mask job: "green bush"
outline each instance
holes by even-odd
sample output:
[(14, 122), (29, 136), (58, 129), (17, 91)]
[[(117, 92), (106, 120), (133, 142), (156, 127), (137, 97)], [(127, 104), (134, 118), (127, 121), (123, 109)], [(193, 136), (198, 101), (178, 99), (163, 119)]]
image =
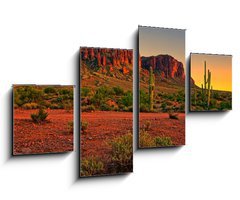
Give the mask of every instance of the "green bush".
[(109, 88), (105, 86), (102, 86), (98, 88), (95, 93), (91, 99), (91, 101), (94, 105), (95, 106), (99, 108), (102, 105), (106, 103), (107, 99), (111, 98), (113, 94), (113, 91)]
[(22, 87), (16, 88), (14, 92), (14, 103), (21, 107), (22, 105), (26, 103), (38, 102), (43, 99), (43, 94), (41, 90), (38, 90), (34, 88), (31, 86), (24, 86)]
[(126, 134), (128, 135), (121, 136), (115, 139), (111, 142), (110, 141), (111, 149), (111, 156), (112, 164), (114, 165), (114, 169), (118, 172), (122, 172), (131, 171), (132, 169), (133, 147), (132, 149), (133, 138), (131, 133)]
[(84, 134), (85, 133), (88, 127), (88, 122), (84, 121), (81, 121), (81, 130)]
[(140, 102), (140, 112), (148, 112), (149, 110), (149, 106), (145, 105), (147, 104), (141, 104)]
[(141, 128), (139, 135), (139, 144), (140, 148), (150, 148), (155, 146), (154, 140), (152, 138), (148, 133), (148, 132), (142, 129)]
[(38, 113), (32, 114), (31, 113), (31, 117), (33, 121), (33, 122), (38, 123), (45, 121), (48, 115), (49, 114), (42, 109), (39, 109)]
[(121, 99), (121, 103), (126, 107), (132, 106), (133, 104), (133, 97), (132, 92), (129, 91), (124, 94), (124, 95)]
[(48, 94), (52, 93), (56, 93), (56, 89), (53, 87), (47, 87), (44, 89), (44, 93)]
[(69, 121), (67, 125), (67, 128), (69, 133), (73, 133), (74, 126), (74, 122), (73, 121)]
[(38, 108), (38, 104), (36, 103), (26, 103), (22, 105), (22, 108), (25, 109), (37, 109)]
[(103, 111), (109, 111), (113, 109), (113, 108), (105, 103), (104, 103), (100, 105), (100, 110)]
[(145, 91), (141, 90), (140, 91), (140, 104), (149, 105), (149, 97), (147, 93)]
[(178, 119), (178, 114), (176, 113), (169, 113), (169, 117), (170, 119), (174, 119), (178, 120), (179, 118)]
[(230, 110), (232, 107), (231, 103), (229, 102), (221, 102), (220, 105), (220, 110)]
[(145, 131), (149, 131), (151, 128), (151, 122), (147, 120), (147, 122), (146, 120), (143, 126), (143, 128)]
[(95, 111), (95, 107), (92, 105), (89, 105), (85, 106), (81, 106), (82, 113), (83, 112), (88, 112)]
[(81, 176), (92, 176), (96, 175), (100, 174), (99, 175), (103, 173), (104, 171), (104, 166), (103, 161), (102, 163), (99, 159), (92, 157), (88, 158), (86, 158), (81, 161), (81, 163), (80, 172)]
[(89, 89), (91, 88), (83, 87), (81, 89), (81, 97), (88, 97), (88, 95), (89, 95), (91, 90)]
[(161, 104), (161, 108), (163, 112), (166, 112), (167, 110), (167, 104), (168, 103), (164, 102)]
[(114, 87), (112, 88), (115, 94), (115, 95), (119, 96), (124, 95), (124, 91), (121, 87), (117, 86), (118, 87)]
[(72, 93), (72, 90), (66, 89), (59, 89), (59, 94), (62, 95), (68, 95)]
[(172, 146), (172, 141), (170, 137), (157, 137), (154, 139), (156, 147), (159, 147)]

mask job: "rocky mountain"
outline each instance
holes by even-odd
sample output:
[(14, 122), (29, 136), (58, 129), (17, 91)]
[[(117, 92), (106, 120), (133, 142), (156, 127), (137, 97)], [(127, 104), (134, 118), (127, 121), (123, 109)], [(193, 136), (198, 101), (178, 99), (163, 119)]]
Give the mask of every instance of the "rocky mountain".
[(80, 50), (81, 57), (81, 61), (91, 70), (111, 76), (116, 77), (118, 77), (122, 75), (127, 75), (132, 76), (133, 64), (133, 51), (131, 50), (121, 49), (99, 48), (94, 48), (82, 47)]
[(173, 57), (169, 55), (156, 55), (158, 56), (143, 57), (145, 56), (140, 57), (139, 63), (140, 69), (140, 71), (147, 73), (148, 73), (150, 67), (151, 65), (155, 74), (156, 75), (163, 79), (172, 79), (185, 80), (185, 74), (183, 64), (177, 60)]

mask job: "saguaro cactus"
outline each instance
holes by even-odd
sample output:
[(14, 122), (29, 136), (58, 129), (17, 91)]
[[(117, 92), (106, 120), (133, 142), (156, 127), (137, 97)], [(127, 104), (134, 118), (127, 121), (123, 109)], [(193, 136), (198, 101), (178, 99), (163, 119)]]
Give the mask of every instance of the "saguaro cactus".
[(204, 61), (204, 91), (203, 88), (203, 83), (202, 85), (202, 89), (203, 101), (207, 103), (207, 107), (209, 108), (210, 104), (212, 89), (211, 82), (211, 73), (209, 69), (208, 70), (207, 72), (206, 65), (206, 61)]
[(150, 66), (149, 73), (149, 111), (151, 111), (152, 113), (153, 109), (154, 93), (155, 84), (155, 80), (153, 72), (153, 70), (152, 66)]

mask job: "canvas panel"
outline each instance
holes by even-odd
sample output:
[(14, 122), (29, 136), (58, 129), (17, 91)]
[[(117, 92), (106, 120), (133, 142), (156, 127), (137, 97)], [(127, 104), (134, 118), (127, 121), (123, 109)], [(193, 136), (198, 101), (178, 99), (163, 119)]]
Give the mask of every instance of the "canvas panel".
[(81, 79), (80, 86), (81, 113), (80, 154), (80, 176), (83, 177), (108, 175), (112, 175), (132, 172), (133, 166), (132, 138), (133, 136), (132, 125), (133, 117), (132, 113), (133, 105), (133, 51), (125, 49), (96, 48), (80, 47), (80, 75)]
[(170, 29), (153, 27), (139, 26), (139, 112), (139, 148), (144, 148), (163, 147), (185, 145), (185, 30), (175, 29)]
[(47, 85), (13, 85), (13, 125), (14, 123), (13, 132), (13, 155), (39, 154), (52, 153), (60, 153), (73, 151), (73, 96), (74, 91), (73, 86)]
[(232, 55), (203, 54), (199, 53), (191, 53), (190, 64), (190, 99), (190, 111), (194, 112), (215, 111), (223, 111), (232, 110)]

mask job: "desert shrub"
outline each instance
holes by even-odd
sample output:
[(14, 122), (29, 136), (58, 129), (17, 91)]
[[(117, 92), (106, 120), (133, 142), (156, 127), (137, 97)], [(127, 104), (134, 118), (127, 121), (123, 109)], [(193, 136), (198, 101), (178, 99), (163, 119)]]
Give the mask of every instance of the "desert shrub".
[(124, 90), (119, 86), (114, 87), (112, 88), (115, 94), (115, 95), (120, 96), (124, 94)]
[(84, 121), (81, 121), (81, 130), (84, 134), (85, 133), (88, 127), (88, 122)]
[(14, 92), (14, 103), (21, 107), (23, 104), (28, 103), (37, 102), (41, 100), (43, 96), (42, 91), (36, 89), (31, 86), (25, 86), (17, 88), (16, 89)]
[(113, 93), (113, 91), (109, 88), (105, 86), (102, 86), (98, 88), (95, 93), (91, 99), (91, 102), (95, 105), (93, 106), (99, 107), (103, 104), (106, 103), (106, 100), (112, 97)]
[(72, 110), (73, 108), (73, 104), (71, 102), (67, 102), (63, 104), (65, 110), (68, 111)]
[(81, 167), (80, 172), (81, 176), (91, 176), (101, 174), (104, 172), (104, 166), (103, 162), (101, 162), (98, 158), (90, 157), (91, 158), (86, 158), (81, 161)]
[(129, 107), (123, 107), (123, 111), (128, 112), (132, 112), (133, 111), (133, 107), (131, 106), (127, 106)]
[(168, 103), (164, 102), (161, 104), (161, 108), (163, 112), (166, 112), (167, 110), (167, 104)]
[(171, 101), (174, 101), (175, 98), (173, 94), (167, 94), (166, 93), (165, 98)]
[(81, 89), (81, 97), (87, 97), (90, 93), (91, 90), (89, 89), (91, 88), (83, 87)]
[(211, 110), (212, 108), (216, 108), (217, 106), (217, 100), (216, 99), (212, 99), (210, 102), (210, 106)]
[(185, 105), (186, 104), (182, 103), (179, 108), (178, 111), (182, 113), (186, 112), (185, 111)]
[(220, 108), (218, 109), (223, 110), (228, 110), (232, 108), (232, 106), (230, 102), (221, 102), (220, 104)]
[(74, 126), (74, 122), (73, 121), (69, 121), (67, 125), (67, 128), (69, 133), (73, 133)]
[(37, 113), (31, 114), (31, 119), (32, 117), (33, 122), (38, 123), (39, 123), (46, 120), (46, 119), (48, 115), (48, 113), (41, 108)]
[(111, 142), (110, 141), (111, 149), (111, 156), (112, 164), (114, 165), (114, 169), (119, 172), (125, 172), (131, 170), (132, 170), (133, 147), (132, 149), (133, 138), (131, 133), (126, 134), (128, 135), (121, 136), (115, 139)]
[(180, 102), (185, 102), (185, 92), (183, 91), (179, 91), (176, 96), (176, 101), (182, 103)]
[(68, 95), (72, 93), (72, 91), (68, 89), (59, 89), (59, 94), (62, 95)]
[(128, 107), (133, 105), (133, 97), (132, 92), (129, 91), (125, 93), (123, 97), (122, 97), (120, 102), (125, 106)]
[(59, 108), (58, 104), (54, 103), (53, 103), (49, 105), (49, 108), (52, 109), (59, 109)]
[(103, 111), (109, 111), (113, 109), (112, 107), (105, 103), (104, 103), (100, 105), (100, 110)]
[(215, 99), (219, 99), (220, 96), (218, 92), (213, 92), (213, 98)]
[(55, 101), (58, 103), (62, 103), (63, 102), (63, 98), (64, 97), (58, 96)]
[(88, 112), (95, 111), (95, 107), (92, 105), (88, 105), (86, 106), (82, 106), (81, 108), (82, 112)]
[(177, 119), (178, 121), (179, 117), (178, 119), (178, 114), (176, 113), (169, 113), (169, 118), (172, 119)]
[(38, 108), (38, 104), (36, 103), (26, 103), (22, 105), (22, 108), (25, 109), (37, 109)]
[(140, 107), (140, 112), (145, 112), (149, 111), (149, 97), (147, 93), (145, 91), (141, 90), (140, 91), (140, 103), (139, 101)]
[(156, 147), (159, 147), (172, 146), (172, 141), (170, 137), (157, 137), (154, 139)]
[(44, 92), (44, 93), (48, 94), (52, 93), (56, 93), (56, 89), (53, 87), (47, 87), (43, 90)]
[(148, 133), (148, 132), (142, 129), (141, 131), (140, 129), (139, 138), (139, 144), (140, 148), (147, 148), (154, 147), (155, 145), (155, 143), (153, 139)]
[(145, 131), (149, 131), (151, 128), (151, 123), (148, 119), (147, 122), (146, 120), (143, 126), (143, 128)]
[(142, 90), (140, 90), (140, 103), (145, 104), (149, 104), (149, 98), (148, 94), (144, 91)]
[(148, 106), (144, 104), (141, 104), (140, 102), (140, 112), (148, 112), (149, 110), (149, 106)]

